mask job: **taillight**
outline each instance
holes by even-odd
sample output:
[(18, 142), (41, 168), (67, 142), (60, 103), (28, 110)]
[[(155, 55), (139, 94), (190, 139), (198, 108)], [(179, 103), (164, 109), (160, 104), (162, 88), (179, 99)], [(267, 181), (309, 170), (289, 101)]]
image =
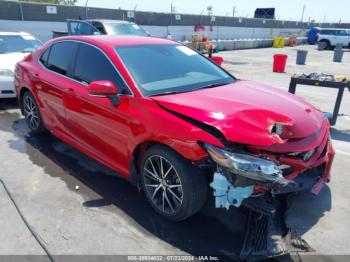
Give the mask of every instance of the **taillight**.
[(19, 77), (20, 73), (19, 66), (17, 63), (15, 67), (15, 72), (14, 73), (15, 77)]

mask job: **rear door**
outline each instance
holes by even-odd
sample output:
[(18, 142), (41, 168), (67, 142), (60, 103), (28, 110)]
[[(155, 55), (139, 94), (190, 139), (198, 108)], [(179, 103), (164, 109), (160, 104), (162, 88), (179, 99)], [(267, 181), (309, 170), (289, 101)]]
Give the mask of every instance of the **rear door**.
[(67, 135), (69, 134), (67, 127), (67, 121), (65, 113), (65, 102), (70, 95), (69, 91), (73, 82), (69, 77), (69, 73), (78, 44), (72, 41), (62, 41), (54, 44), (43, 53), (40, 59), (40, 63), (46, 70), (38, 75), (39, 82), (36, 85), (37, 92), (41, 102), (44, 103), (45, 115), (48, 118), (46, 122), (51, 129), (57, 130)]
[[(111, 167), (118, 169), (123, 173), (127, 173), (128, 167), (127, 158), (130, 139), (131, 135), (130, 122), (130, 111), (132, 111), (133, 96), (132, 95), (118, 71), (103, 51), (89, 44), (81, 43), (78, 49), (73, 74), (74, 79), (76, 80), (72, 86), (74, 96), (66, 106), (67, 118), (69, 122), (69, 129), (76, 140), (83, 145), (103, 162)], [(109, 98), (90, 96), (87, 90), (87, 85), (93, 81), (108, 80), (114, 83), (119, 90), (121, 103), (117, 106), (113, 106)]]
[(335, 40), (335, 45), (338, 44), (342, 44), (343, 46), (347, 46), (348, 44), (348, 38), (349, 38), (347, 30), (343, 29), (339, 29), (341, 30), (336, 30), (335, 34), (336, 36), (335, 35), (336, 42)]
[(72, 20), (67, 22), (68, 24), (68, 29), (69, 35), (89, 35), (100, 34), (98, 30), (92, 25), (89, 23), (85, 21), (82, 21)]

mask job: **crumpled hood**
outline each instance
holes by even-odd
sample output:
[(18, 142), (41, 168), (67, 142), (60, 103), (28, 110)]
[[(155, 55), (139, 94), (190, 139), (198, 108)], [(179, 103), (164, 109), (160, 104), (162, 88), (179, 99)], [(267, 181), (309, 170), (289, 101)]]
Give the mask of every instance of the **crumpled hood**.
[(276, 123), (288, 123), (295, 139), (303, 138), (315, 133), (320, 129), (324, 120), (323, 113), (302, 99), (280, 89), (252, 81), (243, 81), (239, 80), (232, 84), (214, 88), (204, 89), (192, 92), (171, 95), (157, 96), (152, 98), (163, 107), (167, 109), (207, 124), (220, 130), (227, 140), (234, 142), (258, 146), (270, 146), (276, 143), (282, 144), (287, 141), (281, 138), (277, 135), (270, 132), (272, 126)]
[(19, 53), (15, 52), (17, 53), (10, 53), (0, 54), (0, 69), (10, 69), (8, 70), (14, 71), (15, 70), (15, 66), (18, 62), (22, 61), (25, 57), (29, 55), (29, 53)]

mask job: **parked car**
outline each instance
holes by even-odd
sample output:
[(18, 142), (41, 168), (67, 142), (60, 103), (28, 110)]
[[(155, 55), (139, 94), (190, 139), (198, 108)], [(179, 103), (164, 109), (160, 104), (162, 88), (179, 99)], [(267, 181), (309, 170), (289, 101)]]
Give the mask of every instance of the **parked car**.
[(350, 29), (332, 29), (322, 28), (318, 34), (318, 42), (323, 42), (326, 44), (326, 48), (328, 49), (332, 49), (338, 44), (342, 44), (343, 47), (347, 47), (350, 48)]
[(68, 19), (67, 22), (67, 26), (68, 32), (63, 32), (53, 31), (53, 38), (61, 36), (72, 35), (101, 35), (99, 34), (108, 35), (129, 35), (148, 36), (149, 34), (143, 30), (140, 26), (132, 22), (127, 21), (115, 20), (105, 20), (101, 19), (87, 20), (80, 20)]
[(32, 52), (40, 46), (41, 46), (41, 42), (30, 34), (23, 32), (0, 32), (0, 98), (12, 98), (16, 97), (14, 85), (14, 78), (15, 64), (20, 61), (31, 52)]
[(209, 183), (215, 192), (216, 207), (239, 206), (249, 200), (255, 210), (263, 210), (268, 204), (266, 196), (273, 198), (281, 194), (310, 189), (316, 194), (329, 179), (334, 152), (330, 139), (329, 122), (322, 112), (303, 100), (285, 91), (252, 81), (239, 80), (212, 61), (186, 46), (171, 40), (150, 37), (77, 36), (52, 39), (17, 65), (16, 88), (21, 109), (31, 133), (39, 134), (48, 130), (60, 139), (107, 166), (142, 189), (151, 206), (160, 214), (169, 219), (179, 221), (191, 216), (201, 209), (207, 198)]

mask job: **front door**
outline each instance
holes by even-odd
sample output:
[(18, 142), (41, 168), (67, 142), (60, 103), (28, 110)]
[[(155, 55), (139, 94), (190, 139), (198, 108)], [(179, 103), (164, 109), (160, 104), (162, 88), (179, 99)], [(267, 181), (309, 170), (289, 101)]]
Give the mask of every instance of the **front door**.
[[(119, 170), (123, 173), (128, 173), (129, 162), (127, 164), (127, 158), (130, 139), (130, 113), (132, 110), (133, 96), (129, 95), (126, 85), (120, 76), (116, 68), (102, 51), (95, 47), (90, 45), (81, 43), (78, 49), (73, 74), (74, 82), (71, 87), (72, 97), (66, 105), (66, 112), (69, 125), (69, 129), (73, 137), (100, 158), (102, 158), (104, 163)], [(86, 87), (90, 82), (100, 80), (108, 80), (114, 83), (121, 93), (121, 103), (117, 106), (113, 106), (109, 98), (103, 97), (96, 97), (89, 95)]]

